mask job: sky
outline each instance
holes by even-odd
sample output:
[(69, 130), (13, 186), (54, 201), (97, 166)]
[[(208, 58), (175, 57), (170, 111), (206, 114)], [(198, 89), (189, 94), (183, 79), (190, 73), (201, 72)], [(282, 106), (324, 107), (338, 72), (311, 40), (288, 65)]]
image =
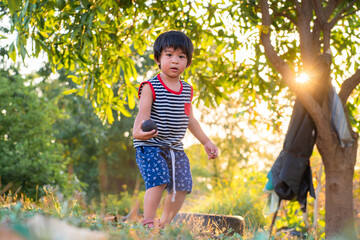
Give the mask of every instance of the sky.
[[(20, 66), (20, 73), (25, 75), (30, 74), (37, 71), (39, 69), (44, 65), (46, 61), (46, 57), (44, 54), (40, 54), (39, 58), (30, 57), (32, 58), (26, 57), (25, 62), (25, 63), (22, 62), (21, 57), (17, 56), (17, 62)], [(5, 39), (1, 39), (0, 43), (0, 47), (4, 47), (9, 45), (13, 42), (16, 41), (17, 34), (16, 33), (10, 34), (11, 33), (7, 34)], [(4, 16), (0, 21), (0, 25), (6, 28), (10, 28), (10, 21), (8, 17)], [(31, 45), (29, 43), (28, 45), (28, 49), (31, 49)], [(9, 64), (13, 63), (10, 59)]]

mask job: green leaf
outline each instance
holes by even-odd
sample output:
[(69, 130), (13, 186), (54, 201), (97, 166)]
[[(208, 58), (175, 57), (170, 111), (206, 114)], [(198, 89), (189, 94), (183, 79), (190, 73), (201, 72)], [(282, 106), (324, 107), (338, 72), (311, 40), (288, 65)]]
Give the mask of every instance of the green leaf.
[(127, 87), (126, 90), (127, 95), (128, 103), (130, 109), (134, 109), (135, 105), (135, 95), (134, 95), (132, 90), (131, 92), (131, 87)]
[(59, 63), (56, 68), (58, 70), (62, 69), (64, 66), (62, 63)]
[(56, 7), (60, 10), (62, 10), (66, 5), (66, 4), (65, 0), (56, 0)]
[(67, 90), (63, 91), (64, 96), (65, 95), (69, 95), (73, 93), (75, 93), (79, 91), (79, 89), (69, 89), (71, 90)]
[(109, 124), (112, 124), (114, 121), (114, 119), (111, 107), (109, 106), (107, 106), (106, 109), (106, 114)]
[(80, 84), (81, 80), (78, 76), (72, 75), (68, 75), (67, 77), (71, 79), (74, 83), (79, 84)]
[(106, 14), (105, 13), (104, 7), (103, 9), (102, 7), (97, 5), (96, 8), (98, 12), (102, 15)]
[(16, 51), (15, 47), (14, 42), (9, 46), (9, 50), (8, 54), (11, 59), (15, 62), (16, 62)]
[(22, 1), (20, 0), (8, 0), (8, 4), (11, 14), (12, 14), (16, 13), (14, 12), (20, 9), (20, 6)]
[(24, 45), (22, 44), (20, 44), (20, 54), (22, 58), (23, 62), (25, 58), (25, 57), (27, 53), (27, 52)]
[(132, 116), (130, 112), (124, 108), (121, 108), (120, 112), (125, 116), (127, 117), (131, 117)]
[(80, 0), (80, 3), (83, 8), (87, 9), (90, 5), (89, 1), (87, 0)]

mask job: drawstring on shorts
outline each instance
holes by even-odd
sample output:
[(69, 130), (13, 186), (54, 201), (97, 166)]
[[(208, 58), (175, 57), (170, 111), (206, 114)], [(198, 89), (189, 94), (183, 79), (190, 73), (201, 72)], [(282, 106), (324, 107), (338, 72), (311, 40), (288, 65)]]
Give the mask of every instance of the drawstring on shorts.
[(173, 150), (170, 150), (172, 165), (172, 169), (173, 185), (173, 189), (172, 202), (175, 202), (176, 190), (175, 174), (175, 155)]

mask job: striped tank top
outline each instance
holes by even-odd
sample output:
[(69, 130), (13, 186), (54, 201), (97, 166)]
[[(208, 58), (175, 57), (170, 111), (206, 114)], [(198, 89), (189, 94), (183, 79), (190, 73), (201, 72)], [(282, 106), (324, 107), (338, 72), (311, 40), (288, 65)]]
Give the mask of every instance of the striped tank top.
[(151, 146), (164, 147), (175, 150), (183, 150), (183, 145), (182, 140), (184, 137), (188, 126), (190, 113), (191, 103), (193, 96), (193, 87), (184, 81), (180, 81), (181, 86), (179, 92), (175, 92), (167, 87), (158, 74), (157, 76), (147, 81), (141, 82), (138, 93), (140, 99), (142, 88), (145, 84), (149, 84), (152, 90), (153, 96), (153, 101), (150, 118), (158, 125), (158, 135), (155, 137), (145, 141), (134, 139), (134, 147), (147, 146)]

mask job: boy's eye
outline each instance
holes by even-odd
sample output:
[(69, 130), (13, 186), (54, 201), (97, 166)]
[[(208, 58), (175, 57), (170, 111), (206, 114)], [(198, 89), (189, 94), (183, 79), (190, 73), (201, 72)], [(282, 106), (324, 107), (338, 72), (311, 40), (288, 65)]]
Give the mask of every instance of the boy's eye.
[(173, 55), (171, 54), (167, 54), (165, 55), (171, 57)]
[(181, 55), (180, 58), (187, 58), (185, 56)]

